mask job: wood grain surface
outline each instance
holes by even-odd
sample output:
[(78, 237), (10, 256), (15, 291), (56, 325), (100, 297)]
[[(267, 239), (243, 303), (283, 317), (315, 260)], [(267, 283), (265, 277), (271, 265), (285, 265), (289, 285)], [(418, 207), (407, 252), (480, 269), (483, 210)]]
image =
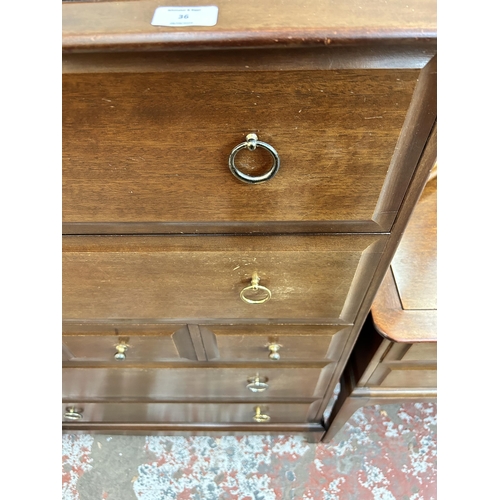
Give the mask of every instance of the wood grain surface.
[[(327, 393), (333, 395), (335, 387), (342, 376), (342, 372), (346, 367), (361, 328), (364, 324), (377, 293), (383, 280), (411, 214), (425, 186), (431, 171), (436, 162), (437, 148), (437, 133), (435, 122), (427, 129), (428, 122), (426, 118), (425, 126), (429, 133), (423, 150), (419, 156), (414, 173), (397, 216), (385, 249), (363, 300), (352, 329), (352, 333), (337, 365), (338, 369), (333, 374)], [(421, 98), (423, 103), (430, 103), (427, 114), (436, 117), (436, 108), (437, 74), (434, 60), (423, 70), (419, 83), (423, 94)], [(325, 398), (318, 411), (323, 413), (327, 407), (329, 399)], [(327, 434), (324, 439), (329, 439)], [(422, 129), (418, 133), (423, 134)]]
[(420, 199), (416, 206), (391, 265), (380, 288), (372, 307), (372, 312), (375, 325), (379, 332), (389, 339), (400, 342), (437, 342), (437, 336), (437, 177), (427, 183)]
[[(320, 320), (326, 322), (351, 321), (373, 271), (373, 259), (377, 262), (384, 247), (384, 238), (376, 235), (337, 235), (333, 236), (122, 236), (64, 236), (63, 241), (63, 318), (67, 320), (90, 320), (131, 319), (147, 321), (148, 317), (176, 322), (198, 323), (195, 319), (209, 318), (240, 319), (246, 318)], [(260, 285), (267, 287), (272, 293), (271, 299), (262, 304), (247, 304), (240, 299), (240, 291), (249, 285), (254, 271), (261, 277)]]
[(259, 394), (259, 400), (266, 401), (275, 398), (322, 398), (335, 363), (317, 363), (305, 364), (284, 364), (279, 366), (263, 364), (240, 365), (184, 364), (129, 365), (125, 367), (118, 367), (114, 365), (91, 365), (87, 363), (74, 366), (63, 365), (63, 376), (62, 393), (63, 399), (80, 401), (100, 399), (158, 401), (175, 398), (180, 399), (205, 398), (227, 398), (233, 400), (254, 400), (256, 396), (246, 387), (249, 383), (248, 378), (258, 376), (267, 377), (269, 388), (264, 392)]
[(261, 412), (270, 416), (273, 423), (306, 422), (310, 420), (309, 414), (312, 406), (310, 402), (300, 403), (281, 403), (269, 402), (263, 403), (257, 400), (251, 403), (232, 402), (228, 403), (176, 403), (172, 402), (166, 403), (109, 402), (97, 403), (63, 403), (62, 408), (63, 416), (68, 407), (74, 406), (82, 409), (82, 422), (100, 422), (129, 423), (133, 422), (154, 423), (254, 423), (253, 418), (257, 406), (261, 407)]
[[(435, 119), (435, 63), (427, 64), (436, 52), (436, 0), (400, 2), (393, 0), (310, 0), (233, 2), (221, 0), (216, 27), (167, 28), (150, 26), (155, 2), (133, 1), (63, 2), (63, 233), (81, 235), (63, 237), (63, 404), (83, 404), (86, 422), (63, 424), (65, 432), (86, 432), (205, 435), (296, 432), (316, 441), (323, 435), (322, 417), (423, 184), (428, 158), (436, 152), (433, 134), (417, 167)], [(269, 182), (256, 186), (244, 185), (229, 174), (228, 153), (251, 131), (277, 149), (283, 162), (279, 174)], [(433, 373), (426, 352), (404, 348), (370, 372), (389, 394), (400, 383), (417, 383), (413, 373)], [(255, 271), (274, 296), (263, 305), (245, 305), (238, 296)], [(269, 158), (260, 150), (238, 156), (238, 164), (249, 173), (260, 173), (269, 166)], [(258, 373), (269, 378), (269, 390), (257, 396), (246, 388), (247, 378)], [(271, 423), (258, 425), (250, 420), (255, 401), (270, 405)], [(130, 332), (128, 360), (119, 365), (113, 358), (117, 338)], [(278, 337), (282, 348), (279, 362), (268, 360), (267, 342)], [(281, 233), (335, 233), (307, 236)], [(155, 236), (151, 233), (176, 234), (180, 236)]]
[[(158, 2), (152, 1), (105, 2), (91, 3), (65, 2), (62, 9), (63, 35), (63, 51), (90, 50), (145, 50), (234, 47), (326, 45), (344, 43), (365, 43), (370, 40), (380, 43), (397, 40), (402, 43), (414, 43), (419, 40), (425, 41), (436, 38), (436, 0), (409, 0), (403, 3), (396, 0), (357, 1), (339, 0), (333, 3), (327, 0), (280, 1), (250, 0), (243, 2), (233, 2), (229, 0), (220, 0), (217, 4), (219, 11), (216, 27), (158, 27), (150, 24)], [(182, 0), (171, 0), (168, 6), (185, 5)], [(214, 5), (210, 0), (199, 0), (195, 5)]]
[(436, 366), (431, 366), (425, 365), (419, 366), (415, 363), (406, 365), (400, 364), (395, 365), (382, 363), (374, 372), (367, 385), (369, 387), (371, 386), (385, 388), (396, 388), (400, 389), (409, 388), (437, 388), (437, 371)]
[[(418, 70), (341, 70), (337, 71), (229, 73), (78, 74), (63, 76), (63, 223), (224, 223), (304, 222), (347, 221), (346, 230), (355, 230), (360, 223), (369, 224), (376, 232), (389, 230), (404, 192), (405, 184), (389, 191), (390, 199), (385, 204), (381, 193), (419, 74)], [(227, 166), (230, 153), (252, 131), (277, 150), (281, 160), (280, 172), (270, 181), (257, 185), (245, 184), (234, 177)], [(253, 152), (243, 151), (236, 156), (237, 167), (251, 175), (259, 175), (271, 167), (271, 156), (260, 148)], [(381, 225), (372, 222), (380, 205), (383, 215)]]
[(436, 53), (437, 49), (435, 40), (427, 43), (414, 45), (397, 43), (385, 43), (375, 49), (372, 44), (360, 45), (329, 45), (321, 47), (299, 47), (274, 49), (268, 48), (237, 50), (239, 49), (220, 49), (216, 51), (198, 50), (181, 51), (125, 52), (78, 52), (62, 53), (62, 74), (89, 73), (143, 73), (166, 72), (206, 72), (210, 73), (224, 71), (249, 72), (260, 71), (305, 71), (355, 69), (422, 69)]
[[(81, 325), (64, 322), (63, 327), (63, 349), (65, 354), (64, 361), (100, 361), (123, 365), (130, 363), (182, 360), (219, 361), (267, 361), (273, 365), (291, 361), (317, 361), (327, 359), (334, 361), (339, 357), (350, 331), (350, 326), (320, 325), (201, 325), (140, 324), (125, 326), (121, 324), (89, 324)], [(128, 346), (125, 360), (116, 360), (114, 356), (119, 339), (125, 339)], [(273, 361), (269, 359), (269, 343), (280, 344), (280, 360)], [(202, 345), (202, 352), (200, 357), (193, 344), (193, 337), (200, 334)]]
[[(218, 359), (222, 361), (239, 360), (245, 360), (262, 361), (269, 360), (269, 343), (275, 343), (281, 346), (279, 350), (280, 360), (270, 362), (278, 365), (283, 362), (294, 361), (318, 361), (324, 359), (337, 360), (340, 356), (350, 331), (350, 327), (330, 325), (208, 325), (200, 329), (213, 333), (217, 356), (209, 359)], [(207, 348), (206, 336), (203, 341)]]
[(392, 271), (394, 276), (402, 306), (404, 310), (437, 310), (437, 177), (428, 182), (422, 195), (417, 204), (391, 264)]

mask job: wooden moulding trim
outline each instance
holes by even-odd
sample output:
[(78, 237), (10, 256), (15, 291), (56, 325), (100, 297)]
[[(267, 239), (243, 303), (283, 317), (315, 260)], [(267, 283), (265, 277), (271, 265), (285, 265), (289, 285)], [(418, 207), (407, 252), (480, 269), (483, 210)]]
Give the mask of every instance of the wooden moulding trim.
[(436, 118), (437, 110), (437, 57), (435, 56), (420, 73), (401, 133), (397, 143), (380, 197), (372, 219), (382, 227), (390, 228), (397, 214), (403, 198), (430, 134)]
[(432, 29), (379, 29), (375, 32), (366, 30), (341, 29), (260, 30), (234, 31), (230, 30), (213, 32), (206, 31), (188, 32), (152, 32), (64, 34), (62, 47), (63, 53), (113, 51), (153, 51), (240, 48), (304, 47), (346, 45), (354, 46), (400, 44), (410, 45), (435, 43), (436, 31)]
[(341, 320), (337, 320), (330, 318), (276, 318), (271, 320), (264, 318), (245, 318), (241, 319), (221, 318), (177, 318), (173, 319), (165, 318), (142, 318), (139, 320), (132, 318), (116, 318), (95, 320), (95, 318), (79, 318), (75, 319), (63, 319), (63, 328), (73, 328), (74, 324), (84, 326), (97, 324), (102, 325), (118, 325), (125, 326), (141, 324), (156, 325), (169, 325), (181, 323), (186, 324), (221, 325), (232, 325), (236, 324), (243, 325), (278, 325), (337, 326), (352, 326), (350, 322)]
[[(239, 368), (248, 369), (270, 369), (274, 370), (307, 368), (312, 369), (323, 369), (337, 364), (329, 360), (312, 361), (308, 360), (303, 362), (297, 361), (290, 361), (284, 362), (280, 361), (279, 366), (271, 361), (264, 361), (245, 363), (237, 361), (209, 361), (202, 363), (195, 361), (183, 361), (158, 361), (142, 363), (140, 362), (131, 362), (126, 365), (126, 370), (141, 370), (148, 369), (152, 370), (173, 369), (181, 369), (200, 370), (200, 376), (208, 370), (231, 369)], [(107, 361), (71, 361), (63, 363), (62, 368), (71, 370), (80, 369), (87, 371), (95, 369), (105, 369), (109, 371), (116, 370), (120, 371), (124, 369), (124, 365), (116, 364), (111, 364)]]
[(215, 405), (227, 405), (242, 404), (246, 405), (259, 404), (271, 404), (275, 405), (282, 404), (293, 404), (301, 405), (306, 404), (315, 406), (322, 401), (315, 397), (290, 398), (276, 397), (268, 399), (262, 397), (245, 399), (225, 398), (192, 397), (188, 399), (184, 397), (174, 398), (153, 399), (147, 398), (128, 398), (122, 397), (108, 398), (70, 398), (62, 397), (62, 405), (74, 405), (97, 404), (101, 405), (112, 404), (114, 405), (119, 404), (128, 405), (132, 404), (137, 405), (163, 405), (168, 404), (185, 405), (189, 404), (198, 405), (208, 404)]
[(208, 234), (224, 235), (229, 234), (244, 234), (261, 235), (274, 233), (291, 234), (323, 234), (335, 232), (348, 233), (354, 232), (387, 233), (375, 221), (317, 221), (285, 222), (275, 221), (255, 223), (247, 222), (208, 223), (204, 222), (183, 222), (179, 223), (161, 222), (149, 222), (126, 222), (116, 223), (100, 222), (96, 223), (90, 222), (70, 222), (62, 224), (62, 235), (121, 234), (141, 234), (145, 235), (156, 234), (195, 234), (199, 235)]
[(260, 49), (234, 50), (220, 49), (211, 52), (209, 58), (206, 50), (137, 52), (100, 52), (63, 54), (62, 69), (63, 73), (140, 72), (190, 72), (203, 71), (207, 72), (228, 71), (275, 71), (277, 67), (282, 71), (305, 71), (355, 69), (422, 69), (435, 54), (437, 49), (435, 43), (415, 46), (407, 44), (400, 45), (394, 44), (380, 46), (376, 51), (354, 46), (335, 46), (269, 49)]
[[(401, 311), (393, 310), (386, 313), (390, 320), (390, 328), (385, 324), (375, 325), (377, 332), (384, 337), (392, 341), (400, 343), (410, 343), (437, 342), (437, 311), (433, 310), (425, 311)], [(392, 333), (393, 329), (396, 332), (406, 333), (405, 336)]]
[(324, 428), (320, 423), (296, 424), (285, 423), (247, 424), (217, 424), (195, 423), (161, 423), (155, 424), (133, 423), (107, 423), (86, 422), (82, 423), (63, 423), (63, 431), (67, 432), (77, 430), (100, 431), (116, 430), (123, 431), (137, 431), (146, 430), (151, 432), (162, 431), (195, 431), (208, 432), (212, 431), (219, 432), (277, 432), (281, 434), (296, 433), (308, 433), (313, 432), (320, 433), (324, 433)]
[(396, 399), (405, 398), (411, 399), (430, 398), (437, 398), (437, 389), (421, 388), (411, 388), (383, 389), (364, 387), (357, 387), (349, 397), (364, 398), (381, 398), (388, 399), (392, 398)]
[(381, 238), (370, 245), (363, 251), (360, 259), (349, 291), (342, 310), (340, 314), (340, 319), (348, 323), (352, 323), (358, 311), (360, 302), (359, 298), (361, 293), (365, 289), (366, 283), (371, 281), (372, 276), (367, 277), (376, 267), (386, 245), (387, 239), (386, 237)]
[[(74, 335), (78, 336), (95, 335), (106, 335), (112, 328), (128, 328), (127, 335), (134, 335), (144, 336), (153, 335), (161, 335), (165, 334), (164, 328), (169, 328), (173, 334), (176, 329), (183, 328), (187, 324), (181, 324), (176, 321), (171, 323), (165, 322), (135, 320), (113, 321), (115, 320), (100, 321), (90, 320), (86, 322), (75, 320), (62, 320), (62, 330), (64, 336), (70, 336)], [(338, 327), (337, 333), (348, 327), (352, 326), (352, 324), (317, 323), (313, 321), (298, 324), (289, 321), (280, 323), (272, 322), (273, 326), (320, 327)], [(240, 321), (221, 323), (211, 319), (210, 323), (200, 322), (196, 324), (203, 327), (232, 326), (242, 326)], [(244, 325), (246, 326), (258, 325), (253, 321)], [(144, 333), (148, 329), (154, 329), (153, 333)]]
[[(330, 45), (350, 43), (362, 45), (366, 41), (413, 43), (419, 40), (436, 39), (436, 0), (409, 0), (402, 2), (395, 0), (386, 0), (383, 7), (368, 0), (361, 0), (354, 8), (349, 0), (293, 0), (284, 3), (259, 0), (244, 3), (227, 0), (218, 1), (219, 13), (216, 25), (208, 27), (160, 27), (151, 25), (152, 16), (159, 4), (153, 0), (143, 1), (67, 2), (62, 5), (63, 49), (68, 51), (75, 50), (160, 50), (197, 48)], [(214, 5), (210, 0), (198, 0), (197, 5)], [(180, 0), (173, 0), (169, 5), (186, 5)]]

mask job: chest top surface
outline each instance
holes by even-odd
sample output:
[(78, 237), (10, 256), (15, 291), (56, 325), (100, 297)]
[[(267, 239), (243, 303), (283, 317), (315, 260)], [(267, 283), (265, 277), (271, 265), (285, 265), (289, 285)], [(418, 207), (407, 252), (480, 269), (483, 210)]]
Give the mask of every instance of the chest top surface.
[(156, 8), (162, 5), (183, 7), (188, 4), (180, 0), (170, 0), (163, 4), (153, 1), (132, 1), (63, 2), (63, 51), (103, 50), (154, 50), (211, 48), (292, 47), (322, 46), (352, 44), (364, 44), (371, 39), (378, 43), (401, 42), (412, 44), (434, 40), (436, 36), (436, 0), (410, 0), (403, 2), (396, 0), (340, 0), (333, 2), (329, 0), (281, 1), (250, 0), (245, 2), (198, 0), (196, 6), (218, 6), (218, 16), (215, 26), (189, 26), (173, 27), (153, 26), (151, 22)]

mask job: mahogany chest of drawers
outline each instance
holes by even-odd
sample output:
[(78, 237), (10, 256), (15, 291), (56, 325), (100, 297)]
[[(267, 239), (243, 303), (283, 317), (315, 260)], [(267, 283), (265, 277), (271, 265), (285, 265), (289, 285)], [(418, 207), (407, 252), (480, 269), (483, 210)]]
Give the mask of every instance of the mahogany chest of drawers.
[(383, 11), (376, 2), (361, 1), (358, 12), (347, 2), (238, 3), (221, 1), (215, 26), (151, 26), (157, 3), (148, 1), (63, 3), (63, 429), (68, 432), (165, 433), (299, 433), (311, 440), (320, 440), (326, 431), (324, 413), (436, 155), (436, 63), (435, 4), (415, 1), (405, 7), (391, 1)]

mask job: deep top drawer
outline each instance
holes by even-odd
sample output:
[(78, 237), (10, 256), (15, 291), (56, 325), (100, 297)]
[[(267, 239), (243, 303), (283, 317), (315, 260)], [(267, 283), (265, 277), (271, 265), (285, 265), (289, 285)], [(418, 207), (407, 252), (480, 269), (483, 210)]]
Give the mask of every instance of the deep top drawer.
[[(63, 220), (69, 233), (78, 231), (78, 224), (97, 224), (93, 232), (160, 232), (154, 226), (162, 223), (161, 231), (176, 232), (179, 224), (279, 223), (332, 222), (341, 230), (387, 231), (391, 226), (406, 187), (384, 189), (388, 176), (410, 176), (391, 163), (419, 74), (419, 70), (334, 70), (326, 71), (191, 72), (63, 74)], [(233, 176), (227, 165), (232, 148), (245, 141), (247, 133), (253, 133), (276, 149), (281, 159), (281, 166), (276, 176), (261, 184), (246, 184)], [(271, 166), (271, 157), (263, 148), (253, 152), (243, 149), (234, 160), (238, 168), (252, 176), (261, 174)]]

